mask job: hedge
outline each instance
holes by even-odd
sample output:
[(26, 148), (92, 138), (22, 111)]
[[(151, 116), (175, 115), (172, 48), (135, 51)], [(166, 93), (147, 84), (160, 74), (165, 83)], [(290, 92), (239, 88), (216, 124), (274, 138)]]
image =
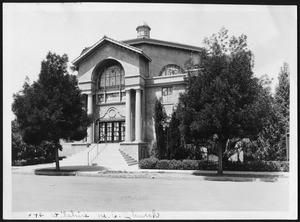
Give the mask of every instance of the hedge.
[(32, 165), (46, 163), (51, 163), (55, 161), (51, 159), (47, 159), (44, 157), (36, 157), (34, 158), (22, 159), (14, 160), (12, 161), (12, 165), (15, 166), (21, 166)]
[[(180, 170), (217, 170), (218, 166), (217, 167), (217, 162), (208, 161), (204, 160), (165, 160), (167, 159), (159, 160), (156, 158), (151, 157), (151, 158), (144, 159), (139, 162), (140, 169), (157, 169)], [(225, 162), (223, 165), (223, 170), (234, 171), (250, 171), (273, 172), (289, 172), (289, 161), (251, 161), (249, 162), (243, 162), (245, 163), (237, 162)]]

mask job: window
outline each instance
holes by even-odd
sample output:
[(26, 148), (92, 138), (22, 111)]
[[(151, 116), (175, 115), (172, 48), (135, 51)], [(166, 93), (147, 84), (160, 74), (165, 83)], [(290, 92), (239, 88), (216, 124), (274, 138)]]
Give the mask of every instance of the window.
[(104, 95), (103, 94), (99, 94), (98, 97), (98, 101), (99, 103), (103, 103), (104, 101)]
[(172, 100), (172, 96), (171, 98), (172, 94), (172, 89), (173, 91), (172, 87), (163, 87), (162, 90), (162, 101), (165, 102), (171, 102)]
[(106, 100), (107, 102), (114, 101), (119, 101), (119, 93), (108, 93), (110, 94), (106, 94)]
[(125, 79), (124, 72), (121, 66), (121, 65), (114, 63), (116, 64), (111, 64), (101, 69), (98, 75), (97, 86), (97, 102), (99, 103), (112, 102), (119, 102), (125, 87)]
[(106, 67), (100, 71), (98, 78), (98, 90), (105, 91), (109, 89), (113, 89), (124, 88), (125, 83), (124, 78), (124, 72), (120, 65), (111, 65), (113, 66)]
[(162, 70), (161, 69), (160, 76), (167, 76), (180, 74), (184, 73), (183, 69), (177, 65), (169, 65), (165, 66)]

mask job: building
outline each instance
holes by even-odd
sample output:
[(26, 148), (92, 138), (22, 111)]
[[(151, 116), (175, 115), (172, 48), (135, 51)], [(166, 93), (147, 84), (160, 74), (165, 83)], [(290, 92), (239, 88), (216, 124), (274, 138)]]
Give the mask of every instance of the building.
[(150, 28), (147, 23), (143, 22), (136, 28), (137, 33), (137, 37), (133, 39), (122, 41), (117, 41), (105, 36), (92, 46), (85, 48), (82, 52), (73, 62), (78, 72), (78, 76), (79, 86), (85, 96), (87, 103), (87, 112), (95, 115), (98, 118), (88, 130), (87, 142), (92, 143), (102, 142), (113, 143), (120, 143), (120, 149), (128, 155), (137, 160), (144, 158), (148, 155), (149, 148), (155, 141), (155, 136), (153, 116), (154, 112), (154, 106), (156, 99), (161, 97), (167, 114), (171, 114), (178, 101), (179, 94), (185, 90), (185, 83), (184, 79), (187, 75), (184, 65), (187, 60), (192, 59), (196, 64), (199, 59), (199, 53), (202, 49), (198, 47), (154, 39), (150, 38)]

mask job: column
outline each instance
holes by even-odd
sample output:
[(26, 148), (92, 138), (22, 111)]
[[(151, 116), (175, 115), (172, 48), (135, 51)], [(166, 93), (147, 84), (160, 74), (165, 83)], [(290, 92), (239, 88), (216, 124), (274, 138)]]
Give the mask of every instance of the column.
[(135, 136), (136, 142), (140, 142), (141, 140), (141, 134), (142, 130), (141, 123), (141, 91), (142, 90), (138, 89), (136, 91), (136, 98), (135, 111), (135, 115), (136, 119), (135, 120)]
[[(87, 109), (87, 114), (92, 114), (93, 112), (93, 96), (92, 94), (88, 94)], [(87, 142), (89, 143), (93, 142), (93, 128), (94, 124), (93, 124), (87, 128)]]
[(144, 88), (143, 92), (143, 96), (142, 100), (143, 100), (142, 106), (143, 104), (142, 113), (142, 140), (145, 141), (146, 137), (146, 91)]
[(126, 105), (125, 118), (125, 141), (127, 142), (131, 142), (131, 97), (130, 90), (126, 90), (126, 99), (125, 103), (126, 101), (125, 107)]

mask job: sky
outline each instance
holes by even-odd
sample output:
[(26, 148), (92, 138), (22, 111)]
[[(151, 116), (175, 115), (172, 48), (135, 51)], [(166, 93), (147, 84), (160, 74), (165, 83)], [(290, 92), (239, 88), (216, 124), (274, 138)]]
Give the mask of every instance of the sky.
[(79, 55), (83, 48), (93, 45), (105, 35), (116, 40), (124, 40), (136, 38), (136, 27), (143, 21), (147, 22), (151, 28), (150, 37), (153, 38), (202, 47), (204, 38), (218, 32), (223, 26), (229, 30), (229, 36), (233, 35), (238, 36), (242, 34), (247, 35), (249, 48), (255, 55), (254, 75), (259, 76), (266, 74), (273, 79), (273, 92), (278, 80), (278, 74), (283, 62), (287, 62), (295, 75), (294, 80), (296, 80), (296, 57), (297, 23), (296, 6), (232, 5), (174, 4), (151, 4), (141, 3), (137, 4), (107, 3), (5, 3), (3, 9), (4, 80), (9, 103), (12, 103), (12, 95), (22, 89), (26, 76), (28, 76), (31, 83), (37, 79), (40, 71), (41, 61), (45, 58), (48, 50), (59, 54), (67, 53), (71, 62)]

